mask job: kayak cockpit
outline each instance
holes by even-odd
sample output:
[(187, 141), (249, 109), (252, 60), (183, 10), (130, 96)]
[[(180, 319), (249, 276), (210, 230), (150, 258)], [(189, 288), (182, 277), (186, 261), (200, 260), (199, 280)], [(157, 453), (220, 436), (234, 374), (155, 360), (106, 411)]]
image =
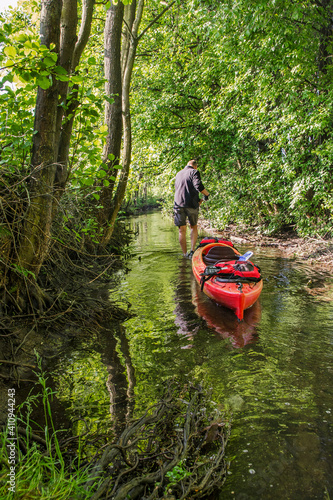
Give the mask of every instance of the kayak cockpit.
[(232, 247), (228, 246), (214, 246), (209, 248), (206, 254), (203, 251), (202, 259), (206, 266), (211, 266), (219, 262), (226, 262), (234, 260), (238, 260), (239, 254), (234, 251)]

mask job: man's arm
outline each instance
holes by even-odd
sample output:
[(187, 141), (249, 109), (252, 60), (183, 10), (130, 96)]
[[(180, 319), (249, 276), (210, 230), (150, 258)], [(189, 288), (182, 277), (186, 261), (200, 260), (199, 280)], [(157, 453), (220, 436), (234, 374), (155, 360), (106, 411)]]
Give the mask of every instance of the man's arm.
[(204, 201), (207, 201), (208, 200), (209, 192), (205, 189), (204, 188), (201, 192), (204, 196), (204, 198), (199, 200), (199, 204), (200, 204)]
[[(194, 170), (193, 175), (193, 184), (196, 190), (204, 195), (204, 200), (206, 200), (208, 199), (209, 193), (204, 187), (203, 183), (202, 183), (200, 174), (198, 170)], [(202, 198), (199, 202), (200, 204), (203, 200)]]

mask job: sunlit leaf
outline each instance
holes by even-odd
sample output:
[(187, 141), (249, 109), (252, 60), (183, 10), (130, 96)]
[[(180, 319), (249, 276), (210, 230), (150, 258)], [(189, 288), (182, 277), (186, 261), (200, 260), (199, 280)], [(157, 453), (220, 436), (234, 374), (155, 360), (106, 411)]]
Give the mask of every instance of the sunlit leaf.
[(4, 54), (9, 57), (11, 57), (11, 58), (16, 56), (17, 52), (15, 48), (16, 47), (10, 46), (6, 46), (3, 50)]

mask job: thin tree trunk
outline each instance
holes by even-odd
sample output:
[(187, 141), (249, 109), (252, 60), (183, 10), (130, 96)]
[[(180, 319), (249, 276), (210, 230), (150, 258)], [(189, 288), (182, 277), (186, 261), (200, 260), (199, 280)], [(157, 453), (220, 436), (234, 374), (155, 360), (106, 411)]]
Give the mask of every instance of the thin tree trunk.
[[(77, 0), (63, 0), (61, 20), (60, 45), (58, 64), (64, 68), (69, 75), (71, 71), (74, 49), (77, 39), (77, 25), (78, 21), (77, 14)], [(59, 91), (59, 103), (57, 115), (56, 136), (56, 144), (58, 145), (61, 132), (61, 127), (64, 114), (64, 108), (66, 103), (68, 88), (68, 81), (61, 81), (58, 83)]]
[[(34, 136), (32, 154), (32, 167), (31, 182), (29, 191), (30, 197), (30, 203), (25, 221), (23, 225), (21, 239), (17, 257), (18, 264), (24, 268), (32, 272), (37, 276), (48, 251), (50, 240), (52, 217), (53, 190), (56, 168), (56, 123), (58, 99), (58, 82), (54, 79), (51, 87), (46, 90), (38, 88), (34, 129), (37, 133)], [(41, 35), (41, 43), (49, 47), (54, 43), (56, 52), (59, 52), (60, 40), (60, 21), (62, 0), (42, 0), (40, 29)]]
[(105, 63), (106, 93), (109, 98), (113, 99), (113, 102), (107, 101), (105, 107), (105, 122), (108, 127), (108, 133), (105, 146), (103, 152), (103, 160), (104, 168), (107, 173), (106, 179), (109, 181), (109, 185), (102, 187), (99, 203), (103, 208), (97, 214), (99, 220), (102, 227), (106, 225), (109, 217), (113, 189), (118, 170), (113, 167), (119, 164), (121, 148), (122, 130), (122, 89), (121, 66), (121, 42), (124, 5), (120, 1), (116, 4), (112, 2), (107, 14), (105, 29), (105, 40), (104, 44), (105, 50)]
[[(134, 19), (129, 39), (129, 48), (125, 47), (123, 51), (124, 57), (123, 56), (124, 66), (122, 88), (122, 100), (123, 142), (122, 169), (116, 192), (113, 198), (111, 208), (110, 215), (108, 220), (109, 224), (104, 234), (103, 245), (105, 245), (109, 242), (112, 235), (115, 221), (125, 194), (128, 178), (131, 160), (132, 141), (131, 126), (130, 103), (130, 85), (138, 41), (138, 30), (142, 17), (144, 5), (144, 0), (139, 0), (138, 3), (136, 15)], [(136, 6), (136, 2), (129, 6), (135, 13)], [(133, 15), (128, 19), (133, 19)]]
[[(117, 215), (124, 198), (130, 169), (132, 141), (131, 128), (130, 103), (130, 86), (132, 74), (138, 42), (147, 31), (166, 11), (170, 9), (175, 2), (174, 0), (159, 13), (138, 37), (138, 31), (142, 17), (144, 6), (144, 0), (132, 0), (132, 3), (126, 7), (124, 19), (125, 29), (126, 30), (123, 36), (123, 45), (120, 60), (122, 67), (122, 90), (119, 96), (121, 96), (122, 104), (123, 144), (122, 168), (120, 177), (116, 191), (111, 202), (111, 196), (114, 189), (114, 180), (111, 188), (108, 192), (108, 203), (109, 208), (102, 215), (107, 217), (107, 224), (104, 224), (104, 231), (101, 243), (102, 247), (108, 244), (112, 235)], [(103, 190), (104, 199), (102, 204), (105, 206), (105, 196), (107, 191)], [(115, 67), (115, 75), (118, 75), (119, 67)], [(118, 131), (120, 130), (118, 125)]]
[[(67, 84), (64, 100), (67, 99), (67, 104), (65, 113), (61, 113), (61, 119), (65, 115), (66, 119), (62, 124), (58, 150), (57, 167), (55, 186), (55, 196), (58, 201), (64, 192), (70, 171), (69, 168), (69, 152), (75, 114), (79, 104), (78, 94), (79, 90), (79, 85), (73, 85), (69, 102), (67, 97), (68, 87)], [(79, 34), (77, 38), (76, 44), (71, 47), (72, 50), (69, 69), (62, 64), (69, 73), (73, 74), (79, 63), (82, 53), (88, 42), (91, 30), (95, 0), (83, 0), (82, 7), (82, 17)], [(70, 38), (68, 34), (67, 39)]]
[(132, 0), (131, 4), (125, 6), (124, 11), (124, 27), (122, 37), (121, 58), (121, 62), (122, 74), (123, 76), (126, 68), (129, 51), (133, 25), (135, 19), (136, 7), (136, 0)]

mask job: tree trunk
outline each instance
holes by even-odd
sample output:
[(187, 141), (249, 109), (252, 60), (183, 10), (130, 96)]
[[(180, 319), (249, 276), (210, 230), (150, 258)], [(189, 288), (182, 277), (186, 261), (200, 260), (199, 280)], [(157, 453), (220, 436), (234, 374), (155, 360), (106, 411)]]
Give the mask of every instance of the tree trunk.
[(121, 57), (121, 63), (122, 75), (124, 75), (127, 63), (127, 62), (132, 34), (133, 22), (134, 24), (136, 9), (136, 0), (132, 0), (131, 4), (125, 6), (124, 11), (124, 27), (122, 36)]
[[(60, 125), (62, 124), (59, 141), (57, 163), (57, 168), (55, 186), (55, 196), (58, 201), (63, 194), (70, 171), (69, 164), (69, 153), (71, 138), (75, 115), (79, 102), (78, 98), (79, 86), (75, 84), (72, 88), (71, 94), (68, 100), (68, 84), (66, 85), (66, 91), (62, 97), (61, 101), (67, 101), (66, 111), (58, 114), (61, 116)], [(69, 48), (70, 52), (70, 57), (65, 58), (65, 49), (62, 59), (65, 62), (61, 64), (69, 73), (73, 74), (80, 61), (81, 56), (90, 36), (94, 8), (95, 0), (83, 0), (82, 9), (82, 19), (78, 38), (75, 31), (75, 38), (73, 30), (70, 30), (66, 37), (64, 35), (64, 45), (67, 45), (69, 40), (72, 39), (72, 44)], [(65, 115), (66, 119), (64, 123), (61, 122)], [(68, 67), (64, 65), (67, 60)], [(68, 2), (74, 1), (72, 0), (65, 0)], [(68, 119), (69, 115), (72, 118)]]
[[(68, 174), (68, 155), (72, 126), (72, 121), (68, 129), (68, 121), (65, 121), (65, 128), (61, 130), (64, 114), (63, 103), (67, 100), (68, 82), (61, 82), (53, 78), (51, 86), (47, 89), (38, 88), (35, 111), (34, 133), (31, 160), (31, 174), (28, 183), (25, 217), (17, 231), (17, 238), (13, 236), (11, 254), (7, 256), (7, 262), (11, 265), (6, 265), (7, 272), (1, 284), (4, 305), (9, 304), (20, 310), (42, 310), (50, 299), (38, 287), (36, 279), (44, 262), (48, 255), (51, 241), (51, 229), (59, 200), (64, 190)], [(69, 74), (76, 68), (90, 33), (94, 0), (83, 0), (82, 23), (78, 41), (76, 43), (77, 15), (77, 0), (41, 0), (40, 33), (41, 43), (50, 48), (54, 46), (53, 51), (58, 54), (58, 62)]]
[[(61, 19), (60, 46), (58, 64), (64, 68), (69, 75), (71, 72), (74, 49), (77, 39), (77, 25), (78, 21), (77, 14), (77, 0), (63, 0), (63, 5)], [(59, 103), (57, 115), (56, 136), (56, 143), (58, 146), (59, 142), (62, 122), (64, 114), (64, 106), (66, 102), (68, 87), (68, 81), (61, 81), (58, 83), (59, 91)]]
[(103, 185), (100, 198), (99, 203), (103, 208), (96, 214), (101, 226), (105, 228), (109, 218), (113, 188), (118, 171), (114, 166), (119, 164), (121, 147), (122, 131), (122, 89), (121, 66), (121, 41), (124, 6), (122, 2), (115, 3), (111, 2), (111, 5), (107, 13), (104, 38), (105, 60), (106, 95), (114, 102), (107, 101), (105, 107), (105, 122), (108, 127), (108, 133), (105, 146), (103, 152), (103, 164), (107, 174), (106, 178), (109, 182), (108, 186)]
[[(37, 276), (48, 251), (50, 240), (52, 218), (53, 188), (56, 170), (56, 123), (58, 99), (58, 82), (54, 79), (52, 84), (46, 91), (38, 87), (34, 128), (36, 132), (34, 136), (31, 162), (32, 166), (31, 180), (29, 192), (30, 203), (25, 221), (23, 225), (20, 243), (17, 256), (18, 265), (32, 272)], [(60, 21), (62, 2), (58, 0), (42, 0), (40, 29), (41, 35), (41, 43), (49, 47), (54, 43), (56, 52), (59, 52), (60, 40)]]
[(109, 242), (112, 235), (116, 218), (125, 195), (131, 160), (132, 139), (131, 130), (130, 101), (130, 85), (138, 41), (138, 30), (142, 17), (144, 4), (144, 0), (139, 0), (138, 3), (136, 15), (134, 16), (136, 9), (136, 2), (134, 1), (128, 6), (130, 11), (126, 17), (131, 23), (133, 19), (132, 27), (127, 24), (127, 29), (130, 30), (130, 36), (125, 40), (126, 44), (123, 46), (122, 57), (124, 66), (122, 84), (122, 108), (123, 134), (124, 132), (123, 143), (122, 169), (116, 192), (112, 201), (110, 213), (108, 220), (108, 225), (104, 233), (103, 242), (103, 246)]
[[(67, 111), (73, 113), (73, 118), (65, 122), (63, 128), (64, 108), (68, 92), (68, 82), (61, 82), (54, 80), (52, 86), (46, 90), (39, 88), (37, 98), (34, 129), (37, 132), (34, 137), (32, 156), (32, 179), (29, 192), (30, 204), (22, 233), (22, 237), (17, 260), (19, 265), (37, 275), (48, 253), (51, 234), (51, 226), (56, 213), (59, 200), (64, 191), (68, 175), (68, 157), (74, 114), (79, 102), (75, 99)], [(69, 74), (73, 73), (78, 64), (90, 34), (94, 3), (95, 0), (84, 0), (83, 4), (82, 21), (78, 40), (76, 35), (77, 27), (77, 0), (43, 0), (41, 14), (41, 41), (47, 46), (54, 44), (59, 55), (58, 62)]]
[[(119, 4), (110, 6), (109, 13), (108, 29), (105, 30), (105, 58), (106, 78), (108, 70), (108, 83), (107, 87), (108, 95), (111, 96), (111, 89), (115, 89), (112, 93), (118, 93), (113, 104), (106, 107), (106, 122), (109, 128), (108, 138), (103, 157), (107, 167), (108, 180), (113, 176), (108, 187), (102, 189), (102, 195), (100, 199), (103, 209), (99, 214), (100, 225), (103, 229), (103, 235), (101, 241), (101, 246), (106, 246), (110, 241), (114, 228), (114, 224), (125, 195), (131, 160), (131, 148), (132, 144), (130, 106), (130, 84), (138, 42), (146, 32), (175, 2), (174, 0), (157, 16), (153, 20), (138, 37), (138, 31), (144, 8), (144, 0), (132, 0), (131, 4), (126, 6), (124, 17), (125, 31), (122, 37), (122, 47), (120, 52), (121, 28), (120, 14), (116, 17), (117, 8), (120, 8)], [(124, 133), (123, 142), (122, 168), (120, 177), (115, 194), (111, 200), (118, 170), (112, 168), (120, 154), (121, 138), (120, 105), (121, 101), (123, 133)], [(121, 68), (122, 70), (122, 80), (120, 88), (118, 88)], [(114, 154), (115, 160), (108, 160), (108, 154)], [(116, 45), (110, 51), (112, 39)]]

